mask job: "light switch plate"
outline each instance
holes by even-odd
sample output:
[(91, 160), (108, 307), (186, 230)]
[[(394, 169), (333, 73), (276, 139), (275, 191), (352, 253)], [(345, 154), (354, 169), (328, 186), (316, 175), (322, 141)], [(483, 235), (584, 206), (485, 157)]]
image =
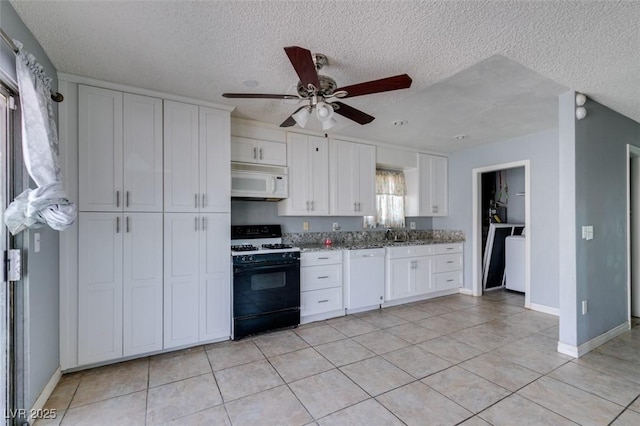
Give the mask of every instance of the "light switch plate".
[(303, 231), (308, 231), (309, 229), (309, 222), (307, 221), (303, 221)]
[(582, 238), (586, 240), (592, 240), (594, 237), (593, 226), (583, 226), (582, 229)]
[(415, 230), (416, 228), (416, 222), (410, 222), (410, 228), (411, 230)]

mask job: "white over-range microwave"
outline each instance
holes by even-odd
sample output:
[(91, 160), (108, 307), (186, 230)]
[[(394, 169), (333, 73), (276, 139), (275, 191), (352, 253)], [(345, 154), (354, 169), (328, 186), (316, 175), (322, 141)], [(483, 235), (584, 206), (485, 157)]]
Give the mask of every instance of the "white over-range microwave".
[(288, 197), (288, 184), (287, 167), (248, 164), (246, 163), (237, 163), (231, 162), (231, 197), (250, 199), (256, 199), (274, 201), (283, 199)]

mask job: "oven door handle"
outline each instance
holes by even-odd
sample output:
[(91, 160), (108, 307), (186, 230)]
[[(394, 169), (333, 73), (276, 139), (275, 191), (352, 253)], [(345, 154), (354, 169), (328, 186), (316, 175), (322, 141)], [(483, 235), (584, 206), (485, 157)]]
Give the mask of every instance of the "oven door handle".
[(299, 262), (289, 262), (285, 263), (276, 263), (267, 265), (257, 266), (254, 264), (234, 265), (234, 271), (240, 270), (242, 272), (249, 272), (271, 270), (276, 269), (289, 268), (293, 266), (299, 265)]

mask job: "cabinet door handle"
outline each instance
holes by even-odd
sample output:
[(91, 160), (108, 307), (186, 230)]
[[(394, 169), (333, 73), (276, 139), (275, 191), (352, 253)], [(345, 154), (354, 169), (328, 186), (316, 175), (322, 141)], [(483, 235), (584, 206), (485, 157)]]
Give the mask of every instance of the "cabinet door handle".
[(120, 207), (120, 192), (118, 189), (116, 192), (116, 207)]
[(445, 263), (450, 264), (454, 263), (454, 261), (448, 261)]
[(201, 207), (203, 207), (203, 209), (206, 205), (206, 195), (203, 193), (201, 197)]
[(358, 203), (354, 202), (354, 211), (357, 211), (357, 204)]
[(253, 158), (256, 159), (257, 159), (257, 149), (255, 146), (253, 149)]
[(120, 216), (116, 217), (116, 233), (120, 233), (120, 217), (118, 217)]
[(322, 300), (318, 301), (318, 303), (326, 303), (330, 301), (327, 299)]
[(357, 203), (358, 207), (358, 211), (361, 211), (361, 203), (359, 202)]
[(328, 257), (319, 257), (316, 259), (321, 260), (327, 260), (330, 258)]
[(130, 218), (128, 215), (125, 219), (126, 233), (129, 233), (130, 231)]
[(195, 194), (194, 195), (194, 207), (197, 208), (198, 208), (198, 204), (199, 198), (197, 193)]
[(452, 282), (455, 280), (453, 279), (448, 279), (447, 282)]
[(319, 276), (316, 278), (321, 279), (327, 279), (330, 277), (328, 276)]
[(199, 218), (197, 217), (195, 217), (194, 226), (194, 230), (197, 231), (198, 231), (199, 227)]
[(438, 207), (436, 206), (432, 206), (432, 211), (433, 213), (437, 213), (438, 211)]
[(259, 159), (262, 160), (263, 158), (263, 148), (260, 148), (259, 151)]
[(202, 219), (202, 230), (205, 231), (206, 231), (207, 225), (207, 219), (208, 218), (204, 217)]
[(127, 190), (125, 193), (125, 207), (129, 207), (130, 203), (130, 191)]
[(315, 210), (314, 209), (314, 201), (311, 201), (310, 203), (311, 207), (311, 211)]
[(449, 248), (445, 248), (448, 250), (454, 250), (454, 247), (447, 247)]

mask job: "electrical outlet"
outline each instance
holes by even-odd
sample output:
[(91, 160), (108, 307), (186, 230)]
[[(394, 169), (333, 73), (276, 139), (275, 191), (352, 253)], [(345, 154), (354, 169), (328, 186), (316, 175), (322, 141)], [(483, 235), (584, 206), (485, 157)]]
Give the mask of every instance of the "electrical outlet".
[(332, 230), (334, 231), (338, 231), (340, 228), (339, 223), (335, 222), (332, 225)]
[(303, 221), (303, 231), (308, 231), (309, 229), (309, 222), (307, 221)]
[(34, 233), (34, 252), (36, 253), (40, 252), (41, 246), (41, 244), (40, 233), (35, 232), (37, 233)]
[(410, 222), (410, 228), (411, 230), (415, 230), (416, 228), (416, 222)]
[(594, 236), (593, 226), (583, 226), (582, 229), (582, 238), (586, 240), (591, 240), (595, 237)]
[(587, 300), (583, 300), (582, 303), (582, 315), (586, 315), (588, 311), (588, 309)]

